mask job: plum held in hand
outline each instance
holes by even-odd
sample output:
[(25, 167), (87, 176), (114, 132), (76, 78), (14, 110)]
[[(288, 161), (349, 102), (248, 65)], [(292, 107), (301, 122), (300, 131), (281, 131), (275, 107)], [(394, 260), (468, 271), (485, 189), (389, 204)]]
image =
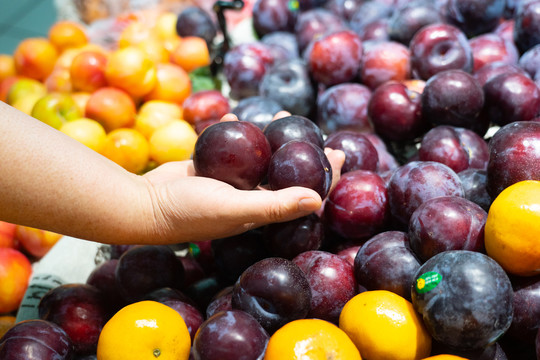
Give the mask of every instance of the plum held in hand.
[(434, 256), (421, 266), (415, 275), (411, 290), (412, 301), (415, 309), (422, 315), (426, 327), (435, 340), (451, 347), (462, 350), (477, 350), (485, 348), (492, 344), (504, 334), (511, 325), (513, 310), (512, 300), (513, 292), (511, 283), (507, 275), (497, 262), (485, 254), (464, 250), (452, 250), (440, 253)]
[(315, 190), (324, 200), (329, 193), (332, 181), (332, 170), (331, 165), (323, 150), (319, 147), (310, 142), (297, 140), (293, 140), (286, 143), (276, 150), (271, 157), (267, 176), (270, 189), (277, 190), (294, 186), (300, 186), (309, 188)]
[(411, 247), (415, 253), (423, 262), (441, 252), (449, 250), (467, 250), (481, 252), (485, 252), (484, 245), (484, 228), (487, 217), (486, 211), (476, 204), (464, 198), (455, 196), (443, 196), (428, 200), (419, 206), (413, 213), (410, 220), (408, 233)]
[(262, 359), (269, 338), (268, 334), (252, 315), (240, 310), (228, 310), (219, 312), (210, 317), (202, 323), (193, 341), (192, 354), (194, 360), (243, 360)]
[(334, 189), (329, 196), (324, 205), (324, 214), (323, 219), (328, 228), (344, 238), (354, 240), (365, 240), (384, 229), (388, 225), (389, 215), (389, 208), (387, 190), (385, 181), (377, 174), (371, 171), (363, 170), (357, 170), (343, 174)]
[(277, 257), (270, 257), (259, 261), (246, 269), (238, 279), (233, 288), (232, 299), (232, 308), (245, 311), (255, 318), (270, 335), (283, 325), (293, 320), (306, 317), (310, 309), (312, 296), (310, 285), (303, 271), (294, 263), (290, 260)]
[(16, 324), (6, 332), (0, 340), (0, 358), (4, 360), (26, 360), (30, 359), (49, 360), (72, 360), (75, 354), (73, 345), (67, 333), (59, 326), (53, 322), (39, 319), (22, 321)]
[(410, 285), (416, 272), (420, 267), (420, 262), (409, 246), (409, 240), (406, 233), (399, 231), (385, 231), (376, 235), (363, 244), (357, 253), (354, 262), (354, 270), (357, 281), (368, 290), (387, 290), (397, 294), (410, 301), (411, 300), (410, 289)]
[(388, 196), (391, 214), (394, 221), (399, 225), (407, 226), (413, 212), (424, 202), (432, 198), (443, 196), (464, 196), (464, 191), (459, 176), (448, 166), (438, 162), (430, 161), (411, 161), (395, 170), (390, 178), (388, 186)]
[(244, 121), (229, 121), (213, 124), (200, 134), (196, 142), (193, 157), (193, 163), (197, 175), (216, 179), (227, 183), (239, 189), (246, 190), (254, 189), (265, 177), (270, 163), (271, 151), (270, 145), (262, 130), (252, 123)]
[(263, 131), (271, 146), (272, 152), (274, 152), (283, 145), (288, 142), (293, 140), (306, 141), (311, 143), (321, 148), (324, 148), (324, 141), (322, 132), (318, 126), (312, 121), (304, 116), (294, 115), (290, 115), (273, 121), (266, 126)]

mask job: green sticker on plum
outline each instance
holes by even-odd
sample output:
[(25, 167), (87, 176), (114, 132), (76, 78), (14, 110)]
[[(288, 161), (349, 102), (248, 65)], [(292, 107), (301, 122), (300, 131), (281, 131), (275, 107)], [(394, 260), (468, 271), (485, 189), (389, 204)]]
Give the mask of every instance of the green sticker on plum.
[(298, 11), (299, 9), (299, 1), (297, 0), (289, 0), (288, 5), (289, 10), (293, 12)]
[(436, 272), (430, 271), (432, 272), (427, 272), (421, 275), (416, 281), (416, 286), (415, 286), (417, 293), (422, 294), (426, 293), (432, 290), (440, 283), (442, 279), (442, 275)]

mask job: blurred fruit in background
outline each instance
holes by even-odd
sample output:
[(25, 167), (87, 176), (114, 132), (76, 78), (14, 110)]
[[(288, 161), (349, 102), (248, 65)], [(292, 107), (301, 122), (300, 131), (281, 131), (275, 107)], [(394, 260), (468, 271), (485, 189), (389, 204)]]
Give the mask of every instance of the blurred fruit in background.
[(149, 140), (150, 150), (150, 158), (160, 164), (172, 161), (180, 161), (190, 159), (193, 153), (195, 144), (197, 140), (197, 134), (191, 125), (184, 120), (178, 119), (174, 119), (155, 130), (152, 134)]
[(88, 43), (89, 41), (85, 28), (80, 24), (73, 21), (58, 21), (50, 27), (48, 34), (49, 41), (54, 45), (59, 53), (61, 53), (69, 48), (76, 48)]
[(86, 118), (78, 118), (62, 125), (59, 130), (64, 133), (95, 151), (101, 153), (103, 150), (107, 136), (106, 131), (100, 123), (94, 120)]
[(62, 235), (51, 231), (43, 230), (21, 225), (16, 225), (16, 237), (25, 252), (38, 259), (44, 256), (60, 239)]
[(24, 40), (19, 43), (13, 54), (16, 71), (19, 75), (26, 76), (39, 81), (43, 81), (52, 71), (58, 56), (58, 52), (53, 44), (46, 38), (29, 38)]
[(14, 311), (18, 308), (26, 290), (32, 271), (32, 267), (30, 261), (25, 254), (13, 248), (0, 248), (0, 314), (8, 314)]
[(127, 170), (134, 173), (141, 173), (146, 167), (149, 161), (150, 152), (148, 140), (140, 133), (136, 130), (131, 128), (119, 128), (108, 132), (102, 151), (102, 154), (111, 160), (115, 162)]

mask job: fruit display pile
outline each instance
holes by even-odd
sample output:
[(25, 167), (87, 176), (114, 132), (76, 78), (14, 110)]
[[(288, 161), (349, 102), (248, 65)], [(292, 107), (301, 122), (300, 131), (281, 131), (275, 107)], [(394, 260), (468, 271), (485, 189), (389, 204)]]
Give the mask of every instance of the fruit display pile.
[[(178, 245), (114, 245), (83, 283), (62, 284), (48, 291), (39, 301), (39, 318), (16, 322), (14, 318), (32, 272), (31, 262), (41, 259), (62, 235), (1, 222), (0, 231), (0, 359), (84, 360), (159, 359), (230, 360), (347, 359), (387, 360), (456, 359), (485, 360), (540, 360), (540, 78), (540, 0), (255, 0), (246, 19), (224, 31), (221, 15), (190, 5), (178, 11), (165, 10), (130, 13), (117, 18), (122, 30), (105, 46), (92, 41), (87, 28), (70, 21), (56, 22), (46, 37), (23, 40), (13, 54), (0, 55), (0, 100), (59, 130), (134, 173), (141, 174), (166, 162), (192, 159), (197, 176), (213, 177), (246, 191), (258, 188), (279, 189), (299, 185), (314, 189), (323, 199), (322, 209), (308, 216), (255, 229), (236, 236)], [(335, 174), (325, 150), (340, 149), (347, 155), (339, 174)], [(239, 121), (220, 121), (228, 112), (236, 115)]]

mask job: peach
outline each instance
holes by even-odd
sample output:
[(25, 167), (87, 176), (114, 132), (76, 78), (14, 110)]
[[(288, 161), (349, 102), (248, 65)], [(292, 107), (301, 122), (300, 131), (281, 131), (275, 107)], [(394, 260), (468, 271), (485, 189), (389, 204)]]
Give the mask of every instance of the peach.
[(131, 127), (134, 125), (136, 112), (137, 112), (135, 103), (128, 93), (115, 87), (107, 86), (99, 89), (90, 95), (86, 105), (85, 116), (91, 119), (98, 121), (105, 129), (108, 132), (121, 127)]
[(122, 48), (134, 45), (136, 45), (141, 42), (150, 39), (156, 41), (158, 41), (155, 34), (151, 30), (149, 26), (143, 21), (134, 21), (128, 24), (121, 32), (117, 42), (118, 47)]
[(140, 174), (145, 170), (149, 162), (150, 156), (149, 143), (147, 139), (135, 129), (131, 128), (119, 128), (108, 133), (102, 150), (102, 154), (109, 159), (113, 161), (127, 170), (133, 173)]
[(18, 80), (22, 78), (22, 77), (15, 75), (11, 76), (9, 76), (0, 81), (0, 101), (7, 102), (7, 95), (12, 85)]
[(26, 291), (32, 271), (32, 267), (30, 262), (26, 255), (16, 249), (10, 248), (0, 248), (0, 284), (3, 284), (0, 287), (0, 314), (7, 314), (16, 310), (19, 306)]
[(162, 41), (159, 39), (150, 38), (152, 39), (147, 39), (140, 42), (135, 46), (142, 50), (155, 64), (170, 62), (169, 61), (170, 52), (167, 49)]
[(182, 104), (185, 99), (191, 94), (191, 81), (187, 72), (179, 66), (171, 63), (162, 63), (157, 65), (157, 80), (155, 85), (151, 91), (144, 97), (144, 101), (155, 100), (160, 100)]
[(39, 258), (43, 257), (60, 239), (63, 235), (53, 232), (30, 227), (26, 226), (18, 225), (16, 227), (16, 238), (20, 243), (24, 251), (34, 257)]
[(141, 105), (136, 117), (134, 128), (148, 139), (149, 139), (154, 131), (158, 128), (166, 124), (175, 119), (181, 119), (183, 111), (181, 106), (175, 103), (159, 100), (150, 100)]
[(103, 149), (107, 136), (106, 131), (100, 123), (94, 120), (86, 118), (80, 118), (63, 124), (59, 130), (67, 135), (83, 144), (96, 152), (101, 153)]
[(154, 131), (149, 141), (150, 145), (150, 157), (159, 164), (161, 164), (172, 161), (181, 161), (191, 159), (197, 138), (197, 134), (192, 125), (184, 120), (176, 119), (161, 127)]
[(187, 72), (189, 72), (197, 68), (210, 65), (211, 61), (208, 46), (205, 40), (202, 38), (194, 36), (186, 36), (181, 39), (177, 46), (172, 52), (170, 58), (171, 62), (180, 66)]
[(161, 39), (164, 40), (172, 38), (179, 37), (179, 36), (176, 30), (176, 26), (178, 15), (171, 11), (166, 11), (161, 14), (157, 18), (153, 28), (153, 32)]
[(0, 221), (0, 248), (8, 247), (11, 248), (15, 248), (17, 242), (15, 240), (15, 233), (16, 225), (14, 224), (3, 221)]
[(48, 92), (62, 92), (69, 93), (73, 91), (70, 73), (68, 69), (58, 67), (54, 69), (52, 73), (44, 80), (44, 83)]
[(73, 61), (73, 59), (82, 51), (78, 48), (70, 48), (61, 53), (59, 57), (57, 59), (55, 65), (55, 69), (61, 68), (69, 70)]
[(59, 54), (54, 45), (46, 38), (36, 37), (22, 40), (17, 46), (13, 54), (15, 67), (18, 74), (42, 81), (52, 72)]
[(150, 92), (156, 84), (156, 65), (144, 51), (134, 46), (130, 46), (113, 51), (110, 55), (105, 72), (109, 85), (114, 86), (125, 91), (130, 95), (136, 98), (142, 97)]
[(107, 81), (105, 71), (108, 59), (104, 53), (97, 51), (92, 51), (83, 51), (75, 56), (70, 66), (69, 71), (73, 88), (76, 91), (93, 92), (102, 87), (107, 86)]
[(62, 52), (67, 49), (79, 47), (88, 43), (89, 39), (85, 29), (82, 25), (73, 21), (66, 21), (58, 21), (49, 28), (48, 37), (51, 43), (56, 47), (59, 52)]
[(16, 71), (15, 66), (14, 59), (12, 55), (4, 54), (0, 54), (0, 81), (1, 81), (10, 76), (12, 76), (16, 75)]

